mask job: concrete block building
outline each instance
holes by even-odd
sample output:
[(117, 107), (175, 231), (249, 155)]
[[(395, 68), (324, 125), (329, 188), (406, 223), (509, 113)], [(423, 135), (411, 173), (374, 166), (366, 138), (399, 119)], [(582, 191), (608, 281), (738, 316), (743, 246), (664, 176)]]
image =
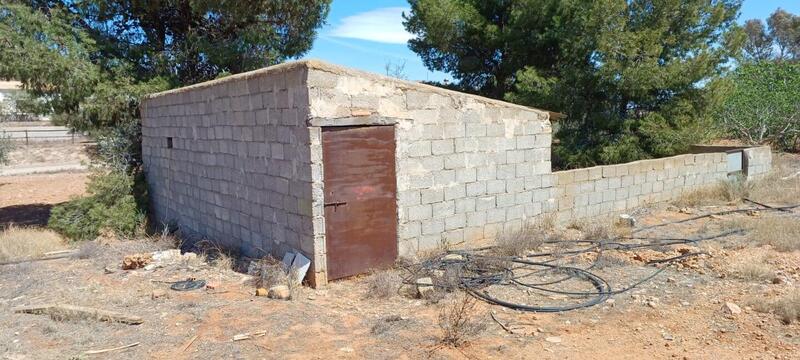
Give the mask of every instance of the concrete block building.
[[(724, 178), (724, 154), (672, 161), (669, 165), (637, 165), (624, 172), (599, 169), (560, 175), (551, 171), (551, 127), (548, 112), (417, 83), (404, 81), (311, 60), (287, 63), (149, 96), (142, 104), (143, 157), (150, 190), (153, 221), (176, 222), (184, 232), (216, 241), (252, 257), (298, 250), (313, 261), (308, 280), (317, 285), (392, 264), (399, 254), (409, 254), (445, 243), (468, 243), (520, 227), (525, 221), (550, 211), (566, 216), (589, 216), (672, 196), (674, 192)], [(649, 183), (631, 191), (617, 191), (616, 182)], [(687, 182), (684, 163), (703, 173)], [(634, 175), (639, 171), (659, 170), (657, 174)], [(601, 195), (593, 194), (595, 186), (601, 186)]]

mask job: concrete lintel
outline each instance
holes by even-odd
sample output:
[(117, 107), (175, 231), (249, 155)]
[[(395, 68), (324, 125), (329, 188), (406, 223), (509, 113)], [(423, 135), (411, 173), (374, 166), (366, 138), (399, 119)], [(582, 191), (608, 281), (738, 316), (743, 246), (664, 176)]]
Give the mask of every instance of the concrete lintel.
[(370, 115), (366, 116), (354, 116), (338, 118), (325, 118), (315, 117), (309, 119), (309, 126), (318, 126), (322, 127), (335, 126), (354, 126), (377, 125), (394, 125), (400, 122), (403, 119), (397, 118), (380, 116), (376, 115)]

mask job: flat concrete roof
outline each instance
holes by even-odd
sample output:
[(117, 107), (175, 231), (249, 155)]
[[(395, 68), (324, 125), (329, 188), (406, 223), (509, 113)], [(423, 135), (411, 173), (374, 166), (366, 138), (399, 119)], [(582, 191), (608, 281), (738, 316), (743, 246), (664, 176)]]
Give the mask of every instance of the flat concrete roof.
[(355, 76), (394, 83), (398, 88), (444, 94), (451, 96), (455, 95), (474, 98), (486, 103), (491, 103), (502, 106), (551, 113), (546, 110), (516, 104), (472, 94), (447, 89), (418, 82), (409, 81), (383, 75), (337, 65), (314, 59), (305, 59), (307, 60), (291, 61), (247, 72), (232, 75), (219, 79), (212, 80), (179, 88), (147, 95), (144, 99), (150, 99), (214, 86), (230, 82), (238, 81), (273, 73), (290, 71), (303, 68), (311, 70), (317, 70), (337, 74)]

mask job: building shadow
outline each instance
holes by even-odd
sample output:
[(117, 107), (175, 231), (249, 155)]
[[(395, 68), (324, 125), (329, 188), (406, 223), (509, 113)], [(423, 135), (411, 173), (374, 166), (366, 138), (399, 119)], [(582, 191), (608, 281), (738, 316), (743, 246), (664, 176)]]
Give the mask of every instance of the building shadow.
[(13, 205), (0, 208), (0, 229), (4, 229), (11, 225), (22, 226), (46, 226), (49, 219), (52, 207), (57, 204), (25, 204), (23, 205)]

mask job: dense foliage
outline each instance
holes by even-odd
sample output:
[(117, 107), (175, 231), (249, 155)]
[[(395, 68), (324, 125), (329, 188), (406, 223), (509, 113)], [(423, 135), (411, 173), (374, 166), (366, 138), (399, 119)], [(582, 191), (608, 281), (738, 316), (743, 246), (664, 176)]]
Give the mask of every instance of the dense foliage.
[(628, 161), (646, 157), (668, 155), (683, 151), (692, 143), (701, 140), (708, 135), (711, 105), (718, 100), (709, 85), (724, 69), (738, 52), (745, 35), (734, 23), (740, 6), (740, 0), (597, 0), (589, 2), (577, 0), (410, 0), (411, 12), (406, 15), (405, 27), (417, 37), (409, 42), (411, 49), (420, 55), (428, 68), (447, 72), (453, 76), (462, 90), (564, 113), (568, 117), (560, 121), (557, 135), (562, 145), (554, 148), (556, 167), (571, 167)]
[(731, 88), (717, 113), (718, 118), (724, 128), (731, 135), (752, 144), (770, 143), (782, 150), (790, 151), (800, 149), (800, 63), (778, 62), (759, 62), (741, 65), (730, 77)]
[(75, 240), (91, 240), (98, 236), (101, 230), (110, 230), (121, 236), (131, 236), (136, 234), (141, 228), (144, 217), (133, 195), (134, 181), (129, 175), (116, 171), (98, 172), (92, 175), (87, 190), (88, 196), (71, 201), (53, 208), (48, 226), (69, 238)]
[[(50, 225), (72, 237), (84, 238), (96, 235), (96, 225), (109, 227), (128, 235), (134, 226), (127, 221), (141, 221), (144, 202), (138, 197), (127, 197), (142, 194), (143, 184), (133, 180), (142, 179), (138, 105), (142, 95), (278, 63), (306, 52), (327, 15), (331, 0), (308, 0), (300, 2), (289, 0), (235, 1), (179, 0), (171, 1), (108, 0), (100, 1), (74, 0), (0, 0), (0, 77), (20, 80), (27, 91), (40, 101), (41, 111), (52, 113), (54, 120), (78, 130), (87, 131), (98, 140), (100, 160), (111, 170), (106, 175), (93, 177), (90, 184), (92, 195), (55, 208)], [(121, 191), (113, 201), (104, 197), (103, 191)], [(105, 182), (121, 185), (114, 187), (103, 186)], [(124, 183), (121, 178), (127, 178), (131, 183)]]

